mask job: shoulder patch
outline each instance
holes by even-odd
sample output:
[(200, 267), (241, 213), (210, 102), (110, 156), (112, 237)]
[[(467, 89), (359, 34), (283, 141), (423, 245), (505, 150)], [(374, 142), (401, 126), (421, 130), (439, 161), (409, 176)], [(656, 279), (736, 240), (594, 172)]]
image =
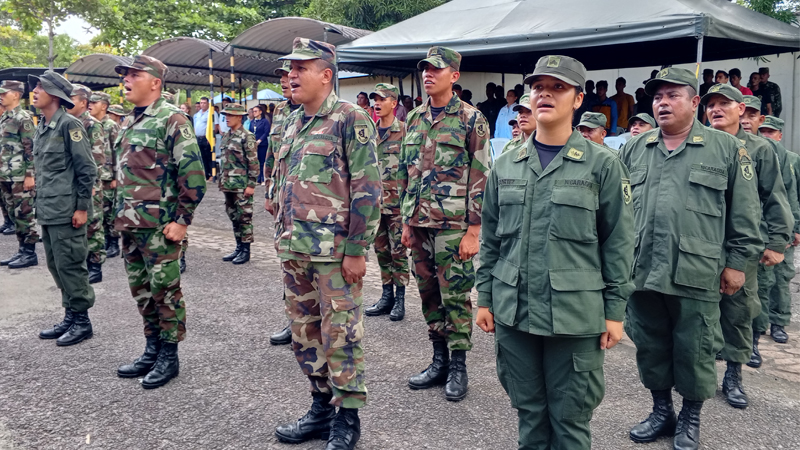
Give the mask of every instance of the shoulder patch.
[(100, 140), (102, 137), (102, 132), (99, 128), (98, 130), (99, 127), (95, 127), (94, 131), (93, 129), (92, 138), (94, 140)]
[(646, 141), (648, 143), (652, 143), (657, 141), (658, 140), (658, 136), (656, 134), (652, 134), (654, 135), (649, 136)]
[(623, 198), (626, 205), (631, 203), (632, 199), (632, 195), (630, 181), (629, 179), (623, 178), (622, 181), (622, 186)]
[(69, 130), (69, 134), (72, 141), (75, 142), (80, 142), (82, 139), (82, 130), (79, 128), (74, 128)]
[(749, 162), (751, 159), (748, 153), (744, 147), (741, 147), (738, 151), (739, 160), (742, 161), (743, 159), (747, 159)]
[(367, 144), (369, 139), (369, 135), (367, 129), (367, 125), (354, 125), (354, 129), (357, 141), (363, 144)]
[(23, 129), (26, 131), (32, 131), (33, 129), (33, 125), (31, 121), (26, 120), (23, 125)]
[(692, 141), (694, 143), (700, 143), (704, 142), (704, 138), (701, 136), (693, 136)]
[(187, 123), (184, 124), (179, 126), (178, 128), (180, 132), (182, 137), (185, 139), (191, 139), (192, 137), (192, 131), (190, 125)]
[(744, 160), (740, 159), (740, 167), (742, 174), (743, 178), (748, 181), (752, 180), (754, 177), (754, 172), (753, 168), (752, 163), (749, 159)]
[(251, 149), (255, 148), (256, 144), (255, 140), (247, 140), (246, 143), (247, 149)]
[(571, 149), (567, 152), (567, 156), (571, 158), (579, 159), (583, 157), (584, 152), (576, 149), (574, 148), (569, 148)]
[(483, 122), (477, 124), (475, 129), (476, 133), (479, 137), (484, 137), (486, 134), (486, 124)]

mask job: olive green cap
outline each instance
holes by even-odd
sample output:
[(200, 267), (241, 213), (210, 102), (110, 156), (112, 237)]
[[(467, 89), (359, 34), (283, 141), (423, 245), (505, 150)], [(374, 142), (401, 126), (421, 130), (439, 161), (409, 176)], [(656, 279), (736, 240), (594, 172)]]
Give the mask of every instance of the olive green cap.
[(728, 84), (715, 84), (709, 88), (708, 92), (701, 98), (701, 105), (705, 106), (711, 97), (715, 95), (721, 95), (729, 99), (738, 103), (744, 102), (744, 97), (740, 90)]
[(291, 70), (291, 62), (288, 60), (283, 60), (282, 63), (281, 67), (277, 68), (273, 71), (276, 76), (283, 76), (284, 73), (288, 74)]
[(447, 67), (451, 67), (456, 71), (460, 71), (461, 54), (454, 50), (446, 47), (436, 46), (430, 48), (425, 59), (418, 62), (417, 66), (419, 70), (424, 70), (426, 62), (436, 68), (442, 69)]
[(129, 114), (127, 113), (122, 105), (110, 105), (107, 110), (108, 113), (114, 114), (120, 116), (125, 116)]
[(320, 59), (336, 65), (335, 46), (331, 44), (323, 42), (297, 37), (293, 41), (292, 53), (277, 59), (284, 61), (298, 60), (300, 61)]
[(240, 104), (236, 103), (230, 103), (222, 110), (221, 114), (226, 115), (233, 115), (242, 116), (247, 115), (247, 109)]
[(579, 61), (568, 56), (552, 55), (542, 57), (538, 60), (533, 73), (524, 79), (524, 84), (532, 84), (538, 76), (546, 75), (554, 77), (571, 85), (583, 88), (586, 77), (586, 70), (584, 65)]
[(628, 123), (629, 127), (634, 120), (640, 120), (646, 122), (654, 128), (658, 128), (655, 119), (650, 115), (646, 113), (639, 113), (629, 118)]
[(681, 85), (690, 86), (697, 90), (697, 79), (691, 70), (680, 68), (671, 67), (660, 70), (655, 77), (647, 81), (644, 88), (647, 95), (652, 97), (660, 85), (666, 83)]
[(82, 84), (72, 83), (73, 89), (70, 96), (79, 96), (84, 98), (88, 101), (91, 96), (92, 92), (89, 88)]
[(115, 72), (125, 77), (130, 69), (138, 70), (146, 72), (163, 81), (168, 71), (167, 67), (164, 63), (157, 59), (146, 55), (139, 55), (134, 58), (134, 62), (130, 65), (117, 65), (115, 68)]
[(761, 110), (762, 104), (761, 100), (757, 97), (750, 95), (743, 95), (743, 103), (745, 103), (746, 108), (752, 108), (760, 112)]
[(784, 120), (771, 115), (767, 115), (763, 124), (758, 128), (768, 128), (776, 130), (782, 132), (785, 123)]
[(374, 99), (375, 96), (379, 96), (383, 98), (387, 98), (390, 97), (398, 101), (400, 95), (399, 90), (396, 86), (386, 83), (377, 83), (373, 91), (369, 96), (370, 99)]
[(62, 105), (69, 109), (74, 108), (74, 104), (71, 99), (71, 95), (73, 90), (73, 86), (66, 78), (54, 71), (47, 70), (40, 76), (28, 75), (29, 83), (34, 87), (38, 83), (47, 94), (54, 96), (62, 100)]
[(522, 95), (519, 100), (518, 103), (513, 109), (514, 112), (518, 112), (520, 109), (524, 108), (530, 110), (531, 110), (530, 99), (530, 94), (527, 93)]
[(577, 126), (585, 126), (591, 128), (605, 128), (606, 122), (607, 124), (607, 119), (605, 115), (601, 113), (591, 112), (586, 112), (582, 114), (580, 122)]
[(96, 91), (91, 93), (91, 95), (89, 99), (90, 102), (104, 102), (110, 105), (110, 100), (111, 98), (109, 94), (105, 92), (100, 91)]
[(3, 80), (0, 84), (0, 95), (10, 91), (16, 91), (21, 93), (25, 93), (25, 87), (23, 82), (14, 80)]

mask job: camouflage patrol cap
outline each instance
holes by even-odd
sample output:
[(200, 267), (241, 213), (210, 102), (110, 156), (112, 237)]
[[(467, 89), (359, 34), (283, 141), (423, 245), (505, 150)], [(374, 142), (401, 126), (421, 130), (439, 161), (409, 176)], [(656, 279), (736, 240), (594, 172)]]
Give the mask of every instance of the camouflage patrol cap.
[(104, 102), (109, 105), (110, 105), (110, 96), (108, 93), (100, 91), (94, 91), (96, 92), (92, 92), (91, 97), (90, 95), (89, 101), (93, 103), (98, 102)]
[(3, 80), (0, 84), (0, 95), (10, 91), (16, 91), (24, 94), (25, 88), (24, 83), (19, 81), (13, 80)]
[(157, 78), (161, 79), (163, 81), (168, 71), (168, 67), (158, 59), (144, 55), (137, 55), (131, 65), (117, 65), (115, 68), (115, 72), (123, 76), (127, 75), (128, 71), (132, 69), (146, 72)]
[(584, 126), (590, 128), (605, 128), (606, 123), (607, 119), (605, 115), (601, 113), (591, 112), (586, 112), (582, 114), (580, 122), (577, 126)]
[(513, 109), (514, 112), (518, 112), (520, 109), (524, 108), (529, 110), (529, 111), (533, 109), (531, 109), (530, 100), (530, 94), (526, 93), (527, 94), (523, 94), (521, 98), (519, 99), (518, 103)]
[(417, 66), (419, 70), (424, 70), (426, 64), (431, 64), (433, 67), (441, 69), (448, 67), (452, 67), (456, 71), (460, 71), (461, 54), (454, 50), (446, 47), (435, 46), (430, 48), (425, 59), (418, 62)]
[(709, 88), (708, 92), (701, 98), (701, 105), (705, 106), (713, 95), (721, 95), (729, 99), (738, 103), (744, 102), (743, 94), (736, 88), (728, 84), (715, 84)]
[(586, 70), (584, 65), (579, 61), (568, 56), (552, 55), (542, 57), (538, 60), (533, 73), (524, 79), (524, 84), (531, 84), (535, 81), (537, 77), (544, 75), (551, 76), (574, 86), (583, 88), (586, 77)]
[(690, 70), (681, 68), (670, 67), (660, 70), (655, 77), (647, 81), (644, 88), (647, 95), (652, 97), (660, 85), (666, 83), (681, 85), (690, 86), (697, 91), (697, 79), (694, 72)]
[(291, 70), (291, 62), (288, 60), (283, 60), (282, 63), (281, 67), (277, 68), (273, 71), (276, 76), (282, 76), (284, 72), (285, 73), (288, 74)]
[(300, 60), (298, 61), (320, 59), (332, 64), (336, 65), (336, 59), (335, 46), (331, 44), (323, 42), (297, 37), (293, 41), (292, 53), (277, 59), (285, 61)]
[(162, 91), (161, 93), (161, 97), (165, 99), (166, 101), (171, 102), (174, 100), (174, 94), (171, 93), (166, 91)]
[(108, 113), (114, 114), (120, 116), (125, 116), (129, 113), (127, 113), (122, 105), (110, 105), (107, 110)]
[(247, 115), (247, 109), (240, 104), (236, 103), (229, 103), (221, 112), (221, 114), (226, 115), (231, 115), (242, 116)]
[(399, 98), (399, 90), (396, 86), (386, 83), (378, 83), (375, 87), (373, 92), (369, 96), (370, 99), (374, 99), (375, 95), (384, 98), (390, 97), (396, 100), (400, 99)]
[(743, 103), (745, 103), (746, 108), (751, 108), (756, 110), (760, 112), (761, 110), (762, 104), (761, 100), (757, 97), (750, 95), (743, 95)]
[(75, 83), (72, 84), (73, 88), (70, 97), (79, 96), (84, 98), (88, 101), (91, 96), (92, 92), (89, 88), (84, 85)]
[(28, 75), (28, 79), (30, 84), (35, 87), (38, 83), (47, 94), (61, 99), (62, 105), (69, 109), (74, 108), (74, 104), (70, 98), (73, 90), (73, 86), (66, 78), (54, 71), (47, 70), (40, 76)]
[(639, 120), (644, 121), (654, 128), (658, 128), (655, 120), (650, 114), (644, 113), (640, 113), (633, 116), (628, 119), (628, 125), (630, 126), (634, 120)]
[(767, 128), (775, 130), (782, 132), (785, 123), (784, 120), (771, 115), (767, 115), (763, 124), (758, 128)]

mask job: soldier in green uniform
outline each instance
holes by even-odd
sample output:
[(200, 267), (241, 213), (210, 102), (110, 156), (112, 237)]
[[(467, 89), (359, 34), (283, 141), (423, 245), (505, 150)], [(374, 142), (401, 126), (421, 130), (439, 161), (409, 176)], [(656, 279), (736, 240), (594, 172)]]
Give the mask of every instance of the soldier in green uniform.
[(103, 188), (101, 173), (106, 163), (106, 148), (109, 144), (107, 135), (101, 123), (90, 114), (88, 106), (91, 95), (91, 90), (85, 86), (78, 84), (73, 84), (73, 91), (71, 97), (74, 106), (66, 111), (71, 115), (80, 120), (86, 131), (91, 149), (98, 171), (95, 185), (92, 190), (92, 211), (87, 228), (87, 237), (89, 248), (87, 263), (89, 274), (89, 281), (91, 285), (102, 281), (102, 264), (106, 261), (105, 238), (103, 224)]
[(226, 119), (229, 131), (224, 134), (220, 142), (221, 160), (219, 186), (220, 190), (224, 193), (226, 212), (232, 224), (237, 245), (235, 251), (223, 257), (223, 261), (230, 262), (236, 265), (244, 264), (250, 260), (250, 245), (253, 241), (253, 226), (252, 222), (254, 193), (259, 173), (256, 142), (255, 135), (244, 128), (242, 122), (242, 117), (247, 115), (247, 110), (242, 105), (235, 103), (228, 103), (221, 113)]
[(604, 139), (607, 133), (606, 134), (605, 124), (607, 120), (605, 115), (601, 113), (585, 112), (582, 115), (579, 123), (576, 128), (581, 135), (586, 139), (600, 145), (604, 145)]
[(646, 113), (640, 113), (630, 117), (628, 121), (628, 126), (631, 137), (635, 137), (642, 133), (649, 131), (657, 127), (656, 121), (650, 114)]
[(405, 290), (409, 280), (408, 250), (402, 243), (402, 217), (400, 211), (400, 193), (405, 189), (404, 180), (399, 179), (398, 174), (400, 150), (405, 134), (405, 124), (395, 117), (394, 109), (399, 99), (399, 89), (391, 84), (378, 83), (369, 98), (375, 102), (374, 109), (380, 119), (378, 123), (378, 152), (381, 171), (383, 196), (382, 200), (380, 225), (375, 239), (375, 250), (381, 273), (383, 292), (378, 302), (364, 311), (367, 316), (377, 316), (388, 314), (391, 321), (403, 320), (405, 313)]
[[(716, 393), (715, 353), (722, 348), (719, 304), (722, 293), (732, 295), (744, 285), (746, 265), (764, 249), (759, 230), (760, 214), (753, 161), (747, 151), (734, 136), (704, 126), (694, 118), (700, 102), (694, 72), (679, 68), (665, 68), (645, 85), (646, 93), (654, 98), (653, 107), (659, 128), (640, 134), (626, 143), (621, 150), (621, 159), (630, 171), (636, 235), (633, 271), (636, 290), (628, 300), (626, 331), (636, 345), (636, 356), (641, 382), (651, 391), (654, 402), (653, 413), (629, 432), (634, 442), (651, 442), (662, 436), (672, 435), (675, 449), (698, 449), (700, 437), (700, 413), (704, 402)], [(676, 421), (671, 394), (673, 386), (683, 397), (683, 407)]]
[(537, 124), (531, 110), (531, 99), (530, 94), (525, 94), (520, 97), (519, 103), (512, 110), (518, 114), (515, 120), (518, 123), (521, 133), (519, 137), (511, 140), (504, 146), (502, 153), (518, 151), (527, 145), (527, 141), (536, 129)]
[(192, 220), (194, 211), (205, 194), (206, 185), (200, 152), (192, 126), (186, 115), (161, 97), (163, 81), (168, 69), (162, 62), (149, 56), (138, 55), (130, 66), (120, 65), (114, 69), (123, 77), (126, 99), (135, 105), (133, 112), (125, 119), (114, 149), (118, 152), (118, 191), (115, 227), (121, 232), (123, 253), (129, 286), (143, 320), (146, 345), (144, 353), (132, 363), (118, 367), (117, 375), (123, 378), (143, 377), (142, 386), (146, 389), (158, 388), (179, 374), (178, 343), (185, 338), (186, 312), (179, 269), (180, 245)]
[(48, 268), (61, 294), (65, 315), (61, 323), (40, 332), (39, 337), (43, 339), (55, 339), (58, 346), (74, 345), (93, 336), (93, 330), (87, 311), (94, 305), (95, 293), (89, 282), (86, 262), (88, 253), (87, 223), (92, 214), (91, 193), (97, 177), (97, 170), (86, 131), (79, 120), (69, 115), (64, 109), (74, 107), (70, 96), (74, 87), (62, 76), (49, 70), (39, 77), (30, 76), (31, 84), (35, 86), (33, 105), (41, 111), (43, 118), (38, 125), (33, 140), (33, 152), (36, 170), (36, 217), (42, 229), (42, 236)]
[(445, 399), (458, 402), (466, 396), (468, 388), (466, 352), (472, 349), (472, 305), (469, 296), (475, 280), (472, 258), (478, 253), (483, 195), (490, 165), (489, 126), (480, 111), (459, 99), (451, 88), (459, 80), (461, 55), (454, 50), (444, 47), (430, 47), (426, 58), (418, 63), (418, 68), (423, 71), (423, 81), (428, 100), (408, 114), (406, 137), (401, 150), (398, 178), (406, 188), (401, 194), (401, 208), (403, 216), (403, 244), (411, 249), (422, 305), (422, 311), (428, 326), (428, 335), (434, 350), (432, 363), (420, 373), (409, 378), (410, 389), (427, 389), (445, 383)]
[(376, 147), (377, 134), (372, 120), (361, 108), (339, 99), (333, 90), (333, 81), (337, 75), (335, 49), (331, 44), (296, 37), (293, 43), (293, 52), (281, 59), (291, 61), (289, 77), (293, 100), (303, 105), (286, 118), (280, 147), (275, 155), (276, 219), (275, 246), (283, 266), (286, 307), (292, 321), (293, 349), (301, 369), (310, 381), (313, 400), (311, 410), (296, 422), (277, 427), (275, 434), (280, 441), (297, 443), (316, 438), (328, 438), (326, 450), (353, 450), (361, 434), (358, 410), (365, 405), (367, 398), (364, 373), (362, 290), (366, 266), (365, 257), (376, 233), (380, 217), (381, 183)]
[(105, 163), (99, 170), (103, 189), (103, 225), (105, 240), (106, 257), (111, 258), (118, 257), (120, 253), (119, 244), (119, 233), (114, 227), (115, 206), (116, 194), (117, 156), (114, 146), (120, 130), (119, 122), (114, 120), (108, 112), (110, 101), (110, 95), (104, 92), (92, 92), (90, 99), (89, 108), (91, 115), (100, 122), (106, 136)]
[(519, 449), (591, 449), (590, 419), (604, 396), (603, 351), (612, 347), (622, 338), (626, 301), (634, 288), (631, 278), (634, 245), (633, 219), (628, 172), (614, 151), (583, 138), (572, 126), (573, 113), (582, 104), (585, 67), (577, 60), (564, 56), (545, 56), (537, 62), (534, 72), (524, 81), (531, 84), (531, 105), (538, 128), (526, 144), (514, 152), (506, 152), (494, 163), (485, 191), (482, 215), (482, 244), (480, 264), (477, 275), (478, 303), (477, 325), (487, 332), (494, 332), (498, 376), (519, 416)]
[[(39, 239), (36, 227), (34, 204), (35, 194), (33, 144), (34, 126), (30, 116), (20, 107), (20, 100), (25, 88), (23, 82), (4, 80), (0, 86), (0, 101), (6, 110), (0, 117), (0, 194), (3, 198), (7, 214), (15, 223), (13, 228), (19, 244), (19, 251), (8, 259), (0, 261), (0, 266), (7, 266), (11, 268), (23, 268), (38, 265), (38, 258), (35, 251), (35, 246)], [(10, 234), (11, 226), (5, 230)]]
[(745, 287), (732, 295), (723, 295), (720, 304), (720, 323), (725, 344), (720, 355), (728, 363), (721, 389), (728, 403), (735, 408), (747, 408), (748, 398), (742, 387), (741, 365), (749, 361), (753, 331), (752, 324), (759, 311), (760, 273), (781, 262), (787, 245), (793, 238), (794, 221), (787, 196), (787, 188), (797, 197), (793, 177), (788, 178), (789, 186), (785, 185), (781, 172), (781, 164), (786, 158), (785, 154), (778, 156), (766, 139), (745, 132), (740, 123), (740, 118), (745, 110), (744, 97), (738, 89), (730, 85), (717, 84), (711, 87), (701, 100), (712, 128), (735, 136), (746, 150), (752, 160), (760, 201), (758, 205), (762, 211), (760, 230), (765, 246), (763, 252), (747, 262), (745, 270)]

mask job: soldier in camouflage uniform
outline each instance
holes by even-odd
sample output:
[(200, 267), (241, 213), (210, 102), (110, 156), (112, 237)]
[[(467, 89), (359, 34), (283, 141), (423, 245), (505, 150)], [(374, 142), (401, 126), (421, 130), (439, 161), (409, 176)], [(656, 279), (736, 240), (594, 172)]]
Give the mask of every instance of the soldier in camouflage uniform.
[(409, 281), (408, 251), (401, 241), (402, 235), (402, 217), (400, 213), (400, 192), (405, 189), (405, 180), (400, 180), (398, 174), (400, 150), (405, 134), (405, 124), (395, 117), (394, 110), (398, 101), (399, 89), (391, 84), (380, 83), (375, 86), (375, 90), (368, 96), (376, 102), (374, 108), (380, 119), (378, 126), (378, 152), (381, 169), (383, 194), (381, 210), (381, 220), (375, 240), (375, 251), (380, 269), (383, 288), (383, 294), (376, 304), (364, 311), (367, 316), (389, 315), (392, 321), (403, 320), (405, 313), (405, 289)]
[(242, 264), (250, 260), (250, 245), (253, 241), (253, 227), (252, 223), (253, 209), (253, 196), (259, 173), (256, 142), (255, 135), (242, 127), (242, 117), (247, 114), (247, 110), (242, 105), (235, 103), (229, 103), (221, 113), (225, 118), (230, 130), (224, 134), (220, 142), (221, 158), (219, 188), (224, 193), (226, 212), (232, 223), (237, 246), (233, 253), (223, 257), (223, 261), (229, 261), (237, 265)]
[(118, 122), (116, 123), (121, 124), (123, 118), (129, 114), (123, 109), (125, 108), (121, 105), (110, 105), (107, 111), (112, 120)]
[(106, 137), (105, 164), (98, 167), (103, 189), (103, 226), (105, 237), (105, 247), (108, 259), (119, 256), (119, 232), (114, 229), (115, 204), (116, 196), (117, 155), (114, 146), (120, 130), (119, 123), (110, 117), (107, 112), (110, 104), (110, 95), (104, 92), (92, 92), (90, 99), (89, 107), (91, 115), (100, 122)]
[(360, 436), (358, 409), (365, 405), (367, 397), (364, 375), (362, 297), (363, 277), (366, 273), (366, 254), (375, 237), (380, 215), (381, 183), (376, 148), (376, 131), (373, 121), (361, 108), (339, 99), (333, 91), (333, 81), (336, 76), (335, 48), (329, 44), (296, 37), (293, 44), (293, 52), (282, 59), (291, 61), (292, 99), (303, 105), (285, 119), (283, 138), (276, 156), (274, 175), (276, 186), (276, 248), (283, 266), (287, 312), (292, 320), (293, 349), (303, 372), (311, 383), (313, 405), (308, 414), (295, 423), (279, 426), (275, 432), (279, 440), (296, 443), (319, 437), (328, 437), (327, 450), (353, 450)]
[(126, 99), (135, 105), (134, 111), (125, 119), (116, 146), (119, 159), (117, 210), (115, 226), (122, 234), (122, 248), (130, 289), (142, 316), (147, 344), (143, 355), (130, 364), (119, 367), (118, 376), (128, 378), (143, 376), (142, 385), (146, 390), (162, 386), (179, 374), (178, 343), (184, 339), (186, 314), (179, 268), (180, 246), (197, 206), (205, 194), (206, 186), (201, 156), (191, 123), (183, 113), (160, 96), (167, 67), (157, 59), (140, 54), (130, 66), (120, 65), (114, 69), (125, 78)]
[(526, 147), (528, 138), (533, 134), (537, 127), (536, 121), (532, 114), (530, 107), (530, 94), (524, 94), (520, 99), (518, 104), (512, 110), (518, 114), (516, 120), (520, 129), (521, 133), (519, 137), (511, 140), (504, 147), (502, 153), (511, 152), (517, 152), (522, 148)]
[(106, 149), (109, 145), (108, 138), (101, 123), (90, 114), (88, 107), (91, 90), (85, 86), (78, 84), (73, 84), (73, 91), (71, 97), (74, 106), (66, 111), (81, 121), (88, 136), (92, 154), (98, 170), (95, 184), (92, 191), (92, 212), (87, 229), (87, 237), (89, 245), (89, 252), (87, 262), (89, 273), (89, 283), (93, 284), (102, 281), (102, 264), (106, 261), (105, 238), (103, 223), (103, 186), (101, 175), (106, 163)]
[[(0, 234), (6, 235), (10, 235), (15, 234), (15, 227), (13, 221), (8, 214), (4, 198), (1, 192), (0, 194), (0, 211), (3, 217), (3, 222), (0, 226)], [(4, 114), (6, 110), (0, 101), (0, 118)]]
[(775, 83), (769, 81), (770, 75), (769, 67), (762, 67), (758, 70), (762, 81), (760, 90), (764, 93), (766, 97), (772, 97), (772, 111), (774, 117), (779, 117), (782, 111), (782, 99), (780, 87)]
[(482, 201), (489, 168), (489, 127), (483, 115), (475, 108), (461, 101), (452, 91), (452, 85), (459, 79), (461, 55), (452, 49), (432, 46), (426, 58), (418, 63), (418, 68), (423, 71), (423, 80), (429, 100), (408, 114), (406, 135), (401, 151), (398, 179), (406, 188), (401, 194), (401, 207), (403, 218), (403, 244), (411, 249), (422, 305), (422, 311), (429, 328), (428, 334), (434, 348), (433, 362), (427, 369), (409, 379), (409, 388), (425, 389), (446, 383), (444, 396), (451, 401), (461, 401), (467, 394), (466, 352), (472, 348), (472, 306), (469, 296), (476, 280), (472, 258), (478, 252)]
[(20, 107), (20, 99), (25, 89), (23, 82), (4, 80), (0, 86), (0, 100), (6, 110), (0, 118), (0, 194), (3, 198), (8, 215), (15, 221), (15, 230), (19, 246), (18, 252), (10, 258), (0, 261), (0, 265), (12, 268), (22, 268), (37, 265), (38, 259), (34, 248), (39, 239), (36, 227), (34, 204), (35, 193), (33, 145), (34, 126), (30, 116)]

